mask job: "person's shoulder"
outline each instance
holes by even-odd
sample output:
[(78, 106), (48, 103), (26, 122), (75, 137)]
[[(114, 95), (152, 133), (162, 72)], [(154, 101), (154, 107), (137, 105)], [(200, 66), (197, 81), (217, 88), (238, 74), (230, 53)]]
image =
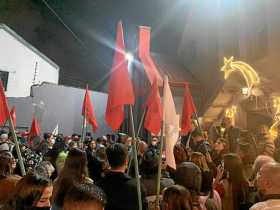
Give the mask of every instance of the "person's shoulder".
[(267, 206), (266, 202), (260, 202), (255, 204), (248, 210), (265, 210), (265, 209)]

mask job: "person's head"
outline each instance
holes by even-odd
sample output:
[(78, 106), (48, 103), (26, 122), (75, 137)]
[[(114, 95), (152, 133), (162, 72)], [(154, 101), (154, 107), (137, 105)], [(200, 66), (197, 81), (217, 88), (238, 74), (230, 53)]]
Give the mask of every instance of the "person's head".
[(138, 155), (143, 156), (148, 147), (148, 146), (144, 141), (140, 140), (138, 142)]
[(175, 183), (181, 185), (185, 187), (194, 195), (198, 195), (200, 191), (201, 187), (202, 177), (200, 168), (193, 163), (191, 162), (185, 162), (179, 165), (178, 164), (175, 174)]
[(222, 127), (227, 128), (229, 128), (233, 125), (232, 118), (226, 116), (226, 117), (223, 118), (222, 123)]
[(260, 155), (255, 159), (252, 169), (253, 169), (252, 178), (253, 179), (255, 179), (257, 174), (262, 166), (267, 163), (274, 162), (276, 161), (272, 158), (272, 157), (264, 155)]
[(196, 142), (200, 142), (204, 140), (204, 138), (203, 133), (199, 130), (197, 129), (192, 132), (192, 137), (195, 143)]
[(78, 145), (76, 141), (70, 141), (68, 145), (68, 149), (70, 150), (76, 148), (78, 148)]
[(270, 162), (268, 163), (267, 163), (262, 166), (257, 174), (257, 186), (258, 190), (262, 192), (264, 195), (279, 194), (280, 194), (280, 181), (279, 183), (280, 177), (280, 164), (275, 162)]
[(118, 133), (118, 138), (117, 142), (119, 143), (126, 144), (128, 137), (128, 135), (123, 133)]
[(65, 161), (64, 166), (59, 177), (60, 178), (67, 177), (71, 176), (70, 177), (74, 179), (73, 181), (82, 181), (85, 177), (87, 173), (87, 160), (86, 153), (80, 149), (74, 148), (70, 150)]
[(106, 149), (107, 158), (112, 170), (119, 170), (124, 171), (126, 167), (128, 160), (128, 154), (127, 149), (124, 144), (117, 143), (110, 146)]
[(106, 202), (106, 197), (103, 191), (98, 187), (92, 184), (75, 184), (70, 188), (65, 197), (63, 206), (63, 210), (103, 210), (105, 206)]
[(53, 188), (51, 183), (50, 180), (43, 177), (32, 174), (28, 174), (25, 176), (17, 183), (15, 188), (8, 202), (10, 204), (16, 207), (14, 208), (17, 209), (26, 210), (33, 209), (43, 209), (46, 207), (50, 207), (50, 198), (52, 194)]
[(269, 127), (267, 125), (263, 124), (261, 125), (259, 125), (257, 129), (257, 134), (258, 140), (264, 138), (268, 135), (269, 131)]
[(185, 187), (178, 185), (174, 185), (169, 187), (168, 187), (163, 190), (163, 198), (162, 202), (163, 210), (192, 210), (192, 197), (190, 193)]
[(157, 146), (159, 142), (158, 137), (153, 137), (151, 143), (152, 146)]
[(13, 158), (8, 156), (7, 154), (3, 153), (1, 153), (0, 156), (0, 179), (3, 178), (4, 178), (12, 174), (13, 169), (12, 164), (13, 164), (12, 160)]
[(239, 183), (247, 180), (246, 178), (244, 169), (243, 164), (241, 159), (237, 154), (233, 153), (229, 153), (224, 155), (224, 169), (228, 176), (227, 178), (235, 183)]
[(155, 150), (151, 149), (149, 150), (148, 150), (144, 153), (141, 164), (140, 165), (140, 169), (143, 175), (153, 175), (157, 174), (158, 166), (159, 156)]
[(6, 133), (4, 133), (0, 135), (0, 143), (8, 141), (8, 134)]
[(54, 194), (53, 197), (54, 202), (58, 207), (62, 207), (64, 198), (66, 193), (69, 189), (76, 182), (80, 183), (84, 182), (87, 175), (87, 160), (86, 153), (79, 149), (75, 148), (71, 150), (70, 150), (66, 159), (65, 162), (64, 166), (59, 174), (57, 181), (57, 189)]
[(47, 178), (50, 178), (53, 173), (55, 170), (54, 166), (48, 161), (43, 161), (39, 163), (34, 169), (34, 174)]
[(213, 150), (217, 152), (218, 153), (225, 151), (227, 147), (227, 143), (226, 139), (222, 138), (220, 138), (216, 140), (213, 145)]
[(191, 163), (192, 162), (196, 165), (201, 169), (203, 168), (203, 161), (204, 155), (202, 153), (198, 152), (193, 152), (190, 159), (191, 159)]
[(89, 145), (88, 145), (91, 150), (96, 150), (97, 149), (97, 145), (95, 140), (91, 140), (89, 143)]
[(188, 154), (187, 150), (184, 145), (180, 144), (176, 144), (173, 149), (175, 161), (177, 165), (182, 163), (188, 160)]

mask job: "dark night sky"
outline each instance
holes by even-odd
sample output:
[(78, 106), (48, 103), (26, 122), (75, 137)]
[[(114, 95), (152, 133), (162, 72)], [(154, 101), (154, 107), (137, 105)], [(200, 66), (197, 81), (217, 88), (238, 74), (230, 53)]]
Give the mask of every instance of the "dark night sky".
[(115, 34), (115, 28), (118, 21), (122, 19), (124, 26), (126, 43), (128, 50), (134, 50), (137, 45), (137, 27), (140, 25), (152, 26), (152, 40), (151, 51), (177, 58), (177, 49), (180, 42), (188, 12), (190, 0), (180, 0), (176, 1), (164, 0), (54, 0), (48, 0), (50, 5), (64, 21), (74, 32), (82, 42), (77, 41), (73, 36), (58, 20), (42, 2), (42, 0), (11, 0), (5, 5), (4, 3), (0, 4), (0, 22), (5, 23), (38, 49), (45, 54), (59, 65), (61, 69), (60, 74), (60, 83), (66, 85), (84, 87), (87, 82), (92, 89), (102, 90), (107, 80), (106, 76), (110, 69), (113, 55), (113, 51), (109, 46), (113, 47)]

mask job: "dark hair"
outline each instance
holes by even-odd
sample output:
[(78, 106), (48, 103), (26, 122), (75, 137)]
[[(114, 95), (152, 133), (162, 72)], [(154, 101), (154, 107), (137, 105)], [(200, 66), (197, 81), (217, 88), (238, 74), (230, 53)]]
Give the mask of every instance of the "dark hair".
[(1, 153), (0, 156), (0, 179), (4, 178), (12, 174), (12, 157), (9, 157), (8, 154), (5, 153)]
[(191, 162), (185, 162), (179, 165), (178, 164), (175, 174), (175, 183), (183, 186), (187, 188), (192, 194), (194, 196), (199, 194), (201, 187), (202, 177), (200, 168), (193, 163)]
[(192, 197), (190, 193), (185, 187), (178, 185), (174, 185), (164, 189), (163, 194), (163, 210), (192, 210)]
[(142, 175), (153, 175), (157, 174), (158, 166), (159, 157), (158, 153), (154, 150), (153, 149), (149, 149), (144, 153), (141, 164), (140, 163), (140, 168)]
[(55, 203), (58, 207), (62, 207), (64, 197), (66, 193), (69, 189), (75, 182), (79, 183), (83, 183), (84, 182), (87, 175), (87, 160), (86, 153), (80, 149), (74, 148), (73, 149), (69, 151), (67, 158), (66, 158), (64, 166), (61, 172), (58, 177), (57, 181), (56, 188), (54, 191), (53, 198)]
[(65, 197), (63, 205), (63, 210), (86, 210), (90, 208), (97, 210), (102, 210), (104, 207), (106, 203), (106, 198), (105, 194), (100, 188), (95, 185), (91, 184), (78, 184), (76, 183), (70, 188)]
[(112, 169), (114, 169), (123, 166), (125, 164), (127, 157), (127, 149), (124, 144), (117, 143), (110, 146), (106, 149), (106, 153), (107, 155), (108, 161)]
[(186, 147), (182, 144), (176, 144), (174, 147), (173, 152), (174, 150), (174, 155), (175, 161), (177, 165), (182, 163), (188, 160), (189, 159)]
[(28, 210), (32, 208), (32, 206), (36, 204), (40, 200), (42, 195), (45, 188), (51, 185), (51, 184), (50, 180), (40, 176), (38, 176), (34, 174), (28, 174), (22, 178), (17, 184), (12, 193), (6, 205), (7, 210), (8, 209), (23, 210)]
[(249, 191), (249, 183), (246, 177), (244, 169), (242, 162), (240, 158), (237, 154), (231, 153), (224, 155), (224, 163), (225, 171), (228, 175), (227, 179), (232, 186), (232, 190), (233, 200), (234, 209), (238, 209), (238, 205), (243, 202), (246, 201)]

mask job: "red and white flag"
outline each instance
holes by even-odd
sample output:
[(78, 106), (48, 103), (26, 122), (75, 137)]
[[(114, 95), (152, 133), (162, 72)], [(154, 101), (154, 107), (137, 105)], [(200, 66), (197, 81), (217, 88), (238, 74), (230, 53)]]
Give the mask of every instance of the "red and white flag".
[(166, 162), (171, 168), (176, 169), (176, 164), (174, 155), (173, 150), (175, 145), (178, 140), (179, 134), (179, 123), (178, 114), (177, 116), (175, 105), (172, 94), (169, 84), (167, 75), (164, 78), (163, 104), (163, 114), (165, 139), (166, 143), (165, 146)]
[(89, 91), (88, 90), (88, 85), (86, 88), (84, 99), (82, 111), (82, 115), (85, 116), (85, 117), (87, 121), (92, 127), (93, 132), (95, 132), (97, 130), (98, 126), (96, 118), (94, 112), (93, 104), (92, 104)]
[(117, 130), (121, 125), (124, 119), (125, 114), (124, 109), (124, 105), (133, 105), (135, 101), (132, 82), (131, 82), (128, 71), (128, 65), (127, 61), (125, 57), (125, 48), (123, 31), (122, 22), (120, 21), (117, 26), (117, 29), (115, 51), (112, 69), (110, 78), (109, 83), (108, 95), (106, 111), (105, 118), (107, 123), (113, 130)]

